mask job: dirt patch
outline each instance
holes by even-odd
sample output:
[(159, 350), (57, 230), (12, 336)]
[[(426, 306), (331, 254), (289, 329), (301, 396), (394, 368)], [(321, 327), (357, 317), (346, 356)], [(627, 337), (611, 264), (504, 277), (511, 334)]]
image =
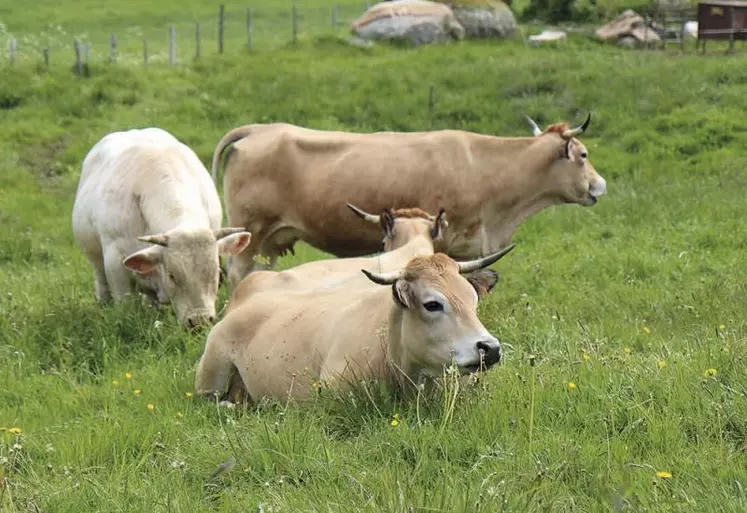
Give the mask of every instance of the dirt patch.
[(68, 173), (70, 171), (69, 166), (65, 165), (60, 159), (67, 148), (67, 143), (64, 137), (54, 141), (50, 141), (27, 147), (21, 154), (18, 161), (20, 165), (27, 168), (36, 176), (43, 178), (55, 178)]

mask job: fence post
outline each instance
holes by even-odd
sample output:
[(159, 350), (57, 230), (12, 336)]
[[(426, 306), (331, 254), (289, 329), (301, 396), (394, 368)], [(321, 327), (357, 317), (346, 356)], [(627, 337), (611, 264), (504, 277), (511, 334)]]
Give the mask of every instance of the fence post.
[(339, 5), (335, 4), (332, 9), (332, 24), (333, 28), (336, 28), (338, 23), (338, 15)]
[(219, 8), (219, 16), (218, 39), (218, 53), (221, 54), (223, 53), (224, 43), (224, 24), (225, 20), (224, 15), (225, 15), (224, 4), (221, 4)]
[(143, 38), (143, 51), (144, 65), (147, 66), (148, 64), (148, 49), (147, 40)]
[(732, 6), (733, 7), (729, 7), (730, 11), (730, 19), (731, 23), (730, 24), (731, 32), (729, 36), (729, 49), (727, 53), (735, 52), (735, 44), (736, 28), (737, 30), (736, 23), (736, 8)]
[(75, 60), (76, 74), (81, 75), (82, 73), (82, 63), (80, 43), (79, 40), (75, 39), (74, 42)]
[(169, 66), (174, 66), (176, 58), (176, 45), (175, 26), (171, 24), (169, 31)]
[(251, 8), (246, 8), (246, 29), (247, 47), (247, 51), (251, 52), (253, 48), (253, 38), (252, 17), (253, 13)]
[(297, 5), (294, 0), (292, 7), (292, 40), (293, 44), (297, 44), (298, 25), (298, 21), (297, 17), (298, 17)]
[(44, 48), (43, 51), (43, 55), (44, 63), (46, 68), (49, 69), (49, 50), (48, 48)]
[(9, 57), (10, 63), (12, 66), (15, 62), (16, 58), (16, 54), (17, 44), (15, 38), (11, 38), (9, 41)]
[(195, 59), (199, 59), (201, 54), (201, 24), (197, 21), (195, 28)]
[(112, 63), (116, 62), (116, 37), (114, 33), (113, 32), (110, 36), (110, 47), (109, 58)]

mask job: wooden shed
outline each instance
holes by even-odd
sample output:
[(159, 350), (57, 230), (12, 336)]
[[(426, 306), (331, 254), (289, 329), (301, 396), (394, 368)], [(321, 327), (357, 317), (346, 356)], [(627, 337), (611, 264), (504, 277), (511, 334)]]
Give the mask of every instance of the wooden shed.
[(698, 33), (698, 43), (702, 45), (704, 52), (706, 40), (728, 40), (730, 44), (730, 50), (734, 50), (734, 43), (739, 40), (743, 41), (747, 40), (747, 1), (739, 0), (709, 0), (699, 2), (697, 11)]

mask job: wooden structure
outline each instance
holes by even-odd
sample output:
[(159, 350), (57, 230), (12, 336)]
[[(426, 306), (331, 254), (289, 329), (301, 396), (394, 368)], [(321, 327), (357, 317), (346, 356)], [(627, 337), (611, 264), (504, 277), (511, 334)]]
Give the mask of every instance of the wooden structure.
[(686, 37), (686, 23), (695, 19), (696, 15), (696, 8), (688, 6), (663, 4), (657, 1), (652, 10), (652, 16), (647, 25), (660, 34), (661, 40), (658, 47), (665, 49), (668, 44), (679, 44), (681, 50), (684, 51), (684, 45)]
[(698, 31), (698, 42), (702, 47), (702, 51), (705, 52), (705, 45), (707, 40), (729, 40), (729, 51), (734, 51), (735, 40), (747, 41), (747, 1), (737, 0), (708, 0), (699, 2), (697, 11)]

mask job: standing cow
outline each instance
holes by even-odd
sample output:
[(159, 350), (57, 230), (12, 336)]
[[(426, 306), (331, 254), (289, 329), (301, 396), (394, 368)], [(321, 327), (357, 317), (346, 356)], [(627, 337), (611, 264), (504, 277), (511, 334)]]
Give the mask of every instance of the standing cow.
[(435, 249), (456, 258), (475, 258), (505, 248), (520, 223), (550, 205), (569, 203), (592, 206), (606, 190), (606, 183), (590, 163), (586, 147), (576, 138), (588, 128), (590, 116), (582, 126), (571, 129), (565, 124), (552, 124), (543, 132), (531, 121), (534, 137), (495, 137), (458, 130), (405, 133), (386, 132), (358, 133), (314, 130), (283, 123), (246, 125), (230, 131), (219, 141), (213, 156), (212, 173), (214, 182), (223, 151), (233, 145), (225, 163), (224, 198), (229, 224), (244, 226), (253, 234), (250, 246), (239, 256), (230, 258), (228, 276), (231, 291), (254, 266), (253, 257), (259, 253), (269, 258), (271, 268), (279, 256), (299, 240), (339, 257), (363, 256), (381, 250), (379, 231), (369, 223), (351, 224), (344, 203), (350, 202), (370, 212), (413, 205), (432, 212), (443, 206), (449, 214), (449, 227)]
[(95, 144), (84, 159), (72, 214), (73, 231), (78, 244), (94, 269), (95, 290), (98, 301), (120, 300), (138, 290), (144, 292), (157, 304), (172, 303), (179, 321), (184, 327), (191, 328), (214, 321), (216, 296), (219, 283), (219, 253), (236, 256), (250, 243), (250, 233), (241, 228), (221, 228), (222, 212), (219, 197), (206, 169), (194, 152), (167, 132), (156, 128), (109, 133)]

